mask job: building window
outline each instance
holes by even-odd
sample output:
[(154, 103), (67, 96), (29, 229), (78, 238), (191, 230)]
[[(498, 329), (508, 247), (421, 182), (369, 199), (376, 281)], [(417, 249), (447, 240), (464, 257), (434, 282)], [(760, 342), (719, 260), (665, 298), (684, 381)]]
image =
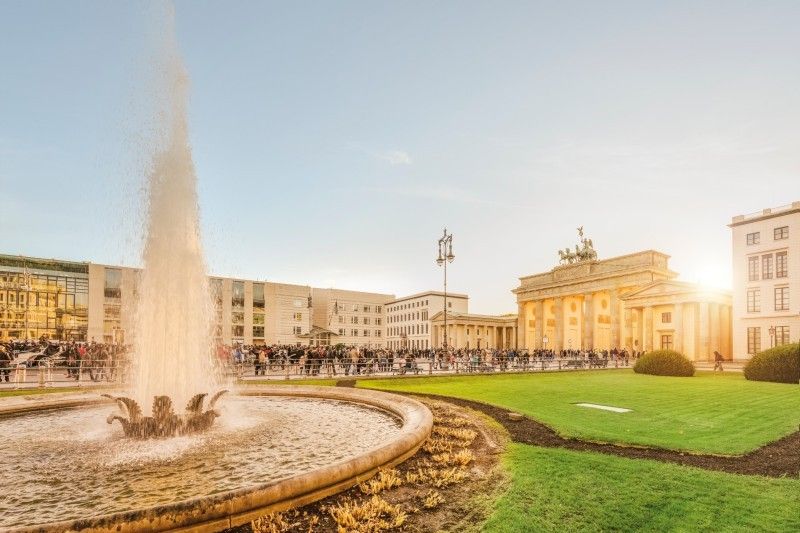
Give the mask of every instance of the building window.
[(382, 306), (376, 306), (376, 313), (381, 313), (382, 311)]
[(663, 334), (665, 335), (661, 335), (661, 349), (666, 350), (671, 350), (673, 346), (673, 336), (669, 334)]
[(106, 298), (112, 298), (117, 299), (121, 298), (121, 279), (122, 275), (120, 270), (105, 268), (105, 279), (104, 294)]
[(294, 320), (297, 321), (301, 321), (303, 316), (302, 313), (294, 313), (293, 316)]
[(304, 300), (297, 299), (293, 301), (293, 305), (294, 307), (299, 308), (303, 307), (304, 302), (302, 301)]
[(364, 305), (363, 308), (363, 312), (368, 313), (372, 312), (371, 311), (371, 306), (367, 305)]
[(356, 329), (352, 329), (351, 332), (351, 336), (356, 337), (358, 336), (358, 330)]
[(256, 338), (264, 338), (264, 326), (253, 326), (253, 337)]
[(243, 324), (244, 322), (244, 312), (232, 312), (232, 320), (231, 320), (233, 324)]
[(253, 308), (263, 310), (265, 307), (264, 284), (260, 283), (253, 283)]
[(790, 342), (790, 330), (789, 326), (776, 326), (775, 329), (775, 345), (779, 346), (791, 343)]
[(755, 233), (751, 233), (747, 234), (746, 238), (747, 242), (747, 245), (752, 245), (759, 244), (760, 242), (760, 232), (753, 232)]
[(265, 315), (261, 313), (254, 313), (253, 318), (253, 324), (256, 325), (264, 325), (265, 323)]
[(368, 325), (370, 324), (370, 318), (368, 317), (364, 317), (363, 320), (363, 324)]
[(784, 251), (776, 254), (776, 278), (783, 278), (788, 277), (788, 253)]
[(754, 355), (761, 351), (761, 327), (747, 327), (747, 354)]
[(774, 229), (774, 240), (779, 240), (788, 239), (789, 235), (789, 226), (784, 226), (780, 227)]
[(244, 326), (242, 325), (232, 325), (231, 330), (232, 336), (235, 338), (242, 338), (244, 335)]
[(338, 323), (343, 324), (344, 322), (344, 316), (340, 315), (338, 317)]
[(351, 323), (353, 324), (357, 324), (359, 323), (358, 318), (357, 316), (351, 316)]
[(755, 288), (753, 289), (748, 289), (747, 294), (747, 313), (755, 313), (760, 312), (760, 288)]
[(665, 312), (661, 314), (661, 322), (664, 324), (668, 324), (672, 322), (672, 316), (671, 312)]
[(376, 318), (375, 324), (378, 325), (382, 325), (382, 319), (380, 318)]
[(375, 336), (377, 337), (381, 337), (382, 335), (381, 330), (376, 330), (375, 332)]
[(366, 329), (364, 329), (363, 332), (363, 336), (366, 337), (370, 336), (370, 330)]
[(343, 328), (339, 328), (338, 331), (339, 336), (344, 336), (345, 334), (345, 329)]
[(244, 282), (240, 281), (233, 281), (232, 286), (232, 297), (231, 302), (234, 309), (244, 309)]
[(775, 303), (775, 311), (789, 311), (789, 287), (777, 287), (774, 289)]
[(762, 256), (762, 279), (773, 279), (773, 256), (774, 255), (771, 254)]
[(301, 334), (302, 328), (301, 330), (301, 326), (294, 326), (293, 329), (293, 333), (294, 335), (298, 335)]
[(753, 257), (748, 257), (748, 281), (758, 281), (759, 277), (759, 256)]

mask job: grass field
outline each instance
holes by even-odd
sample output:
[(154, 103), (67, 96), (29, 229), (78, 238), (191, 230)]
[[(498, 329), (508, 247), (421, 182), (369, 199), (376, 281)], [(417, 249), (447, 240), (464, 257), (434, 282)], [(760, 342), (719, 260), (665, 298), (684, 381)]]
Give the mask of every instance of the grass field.
[(503, 459), (511, 478), (511, 485), (496, 503), (493, 514), (482, 530), (489, 532), (571, 531), (800, 531), (800, 479), (772, 479), (719, 473), (645, 460), (634, 460), (599, 454), (540, 448), (521, 444), (512, 444)]
[(59, 388), (47, 388), (11, 389), (0, 391), (0, 398), (6, 397), (23, 396), (54, 393), (73, 392), (85, 392), (95, 390), (100, 390), (102, 389), (89, 388), (67, 387), (63, 387)]
[[(741, 374), (723, 374), (701, 373), (691, 378), (661, 377), (635, 374), (630, 370), (609, 370), (554, 373), (359, 380), (358, 386), (385, 390), (437, 394), (476, 400), (517, 410), (551, 426), (564, 435), (594, 440), (636, 444), (707, 453), (741, 454), (796, 431), (800, 422), (800, 388), (796, 385), (746, 381)], [(574, 406), (579, 401), (634, 409), (628, 413), (616, 413)]]

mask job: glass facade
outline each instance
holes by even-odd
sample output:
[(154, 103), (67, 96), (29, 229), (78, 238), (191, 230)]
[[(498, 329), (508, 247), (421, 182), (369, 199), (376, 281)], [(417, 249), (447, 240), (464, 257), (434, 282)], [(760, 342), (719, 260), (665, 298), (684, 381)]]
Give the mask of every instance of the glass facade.
[(55, 340), (87, 340), (89, 279), (87, 264), (62, 261), (55, 261), (0, 255), (0, 339), (37, 339), (43, 337)]

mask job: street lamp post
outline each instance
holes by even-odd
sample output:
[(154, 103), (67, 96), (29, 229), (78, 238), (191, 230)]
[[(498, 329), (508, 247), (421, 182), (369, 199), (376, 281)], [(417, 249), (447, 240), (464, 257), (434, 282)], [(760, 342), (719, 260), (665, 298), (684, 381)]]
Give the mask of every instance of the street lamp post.
[(443, 235), (438, 241), (438, 256), (436, 262), (438, 266), (443, 266), (444, 270), (444, 339), (443, 346), (446, 351), (448, 344), (448, 338), (449, 334), (447, 326), (447, 264), (452, 262), (455, 257), (452, 250), (452, 233), (448, 234), (445, 227)]

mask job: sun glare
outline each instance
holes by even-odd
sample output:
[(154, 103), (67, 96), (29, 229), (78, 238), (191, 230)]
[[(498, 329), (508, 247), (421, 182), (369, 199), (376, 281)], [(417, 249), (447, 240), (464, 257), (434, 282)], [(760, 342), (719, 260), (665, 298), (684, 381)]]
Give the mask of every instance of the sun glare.
[(729, 265), (708, 263), (699, 267), (694, 271), (693, 275), (687, 276), (689, 280), (707, 288), (718, 289), (726, 289), (730, 290), (732, 287), (732, 274)]

